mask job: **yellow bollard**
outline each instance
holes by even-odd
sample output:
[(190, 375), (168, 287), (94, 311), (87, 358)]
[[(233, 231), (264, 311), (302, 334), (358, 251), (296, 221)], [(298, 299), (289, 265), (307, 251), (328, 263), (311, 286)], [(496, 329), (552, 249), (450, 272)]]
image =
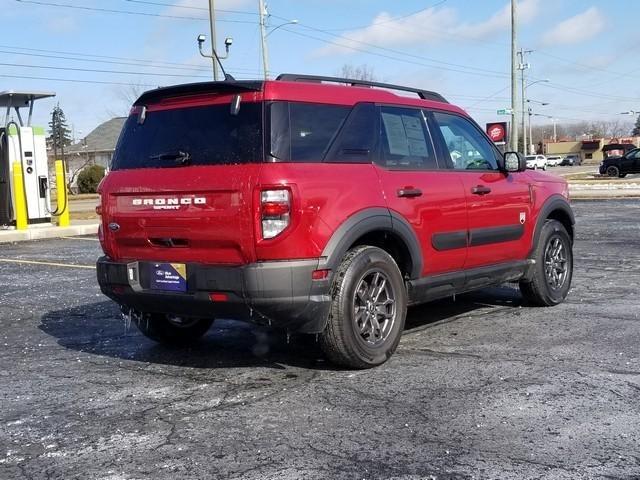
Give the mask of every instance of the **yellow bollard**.
[(15, 162), (13, 165), (13, 184), (16, 225), (16, 230), (23, 230), (27, 229), (28, 223), (27, 208), (25, 194), (24, 180), (21, 163)]
[(64, 169), (62, 160), (56, 160), (55, 163), (56, 180), (57, 192), (57, 211), (61, 212), (58, 216), (58, 226), (65, 227), (70, 225), (69, 207), (67, 199), (66, 181)]

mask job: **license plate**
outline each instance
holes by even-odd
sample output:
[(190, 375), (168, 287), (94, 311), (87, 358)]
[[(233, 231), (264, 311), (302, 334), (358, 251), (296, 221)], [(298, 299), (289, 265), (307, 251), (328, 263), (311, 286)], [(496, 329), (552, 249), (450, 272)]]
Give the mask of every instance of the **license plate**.
[(151, 265), (150, 286), (151, 289), (156, 290), (178, 292), (186, 292), (187, 288), (186, 265), (181, 263), (157, 263)]

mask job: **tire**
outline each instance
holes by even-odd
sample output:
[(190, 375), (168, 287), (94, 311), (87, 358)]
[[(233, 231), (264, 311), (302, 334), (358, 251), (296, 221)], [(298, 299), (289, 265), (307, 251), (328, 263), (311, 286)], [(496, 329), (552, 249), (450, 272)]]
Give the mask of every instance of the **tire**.
[(376, 247), (361, 246), (348, 251), (334, 275), (331, 290), (331, 307), (326, 329), (320, 334), (320, 344), (323, 351), (330, 361), (341, 366), (358, 369), (370, 368), (384, 363), (395, 351), (399, 343), (404, 328), (407, 304), (407, 293), (401, 272), (393, 258), (385, 251)]
[(533, 277), (530, 281), (520, 281), (520, 290), (527, 303), (537, 306), (552, 306), (561, 303), (566, 297), (570, 288), (573, 271), (573, 263), (572, 242), (564, 226), (556, 220), (547, 220), (543, 225), (539, 240), (532, 257), (535, 261)]
[(620, 173), (620, 171), (618, 167), (614, 165), (610, 165), (612, 166), (607, 167), (606, 171), (606, 175), (610, 177), (619, 177)]
[(162, 314), (141, 314), (133, 317), (133, 321), (142, 334), (151, 339), (159, 343), (170, 346), (185, 346), (193, 344), (199, 340), (209, 329), (215, 319), (184, 318), (180, 317), (172, 317)]
[(545, 163), (542, 168), (544, 172), (545, 170), (546, 172), (547, 166)]

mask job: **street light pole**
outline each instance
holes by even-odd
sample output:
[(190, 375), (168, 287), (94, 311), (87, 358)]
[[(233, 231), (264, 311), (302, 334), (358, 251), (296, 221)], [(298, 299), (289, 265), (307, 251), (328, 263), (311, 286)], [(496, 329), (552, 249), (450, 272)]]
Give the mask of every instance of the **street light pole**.
[(259, 0), (259, 20), (261, 35), (261, 40), (263, 63), (264, 79), (268, 81), (268, 49), (266, 37), (267, 36), (266, 29), (266, 25), (265, 25), (267, 14), (266, 8), (264, 0)]
[(528, 151), (528, 147), (527, 134), (525, 120), (525, 88), (526, 90), (525, 81), (525, 70), (531, 66), (527, 63), (525, 63), (525, 55), (533, 52), (529, 50), (524, 51), (522, 47), (518, 53), (520, 58), (520, 62), (518, 68), (521, 72), (521, 104), (522, 102), (521, 115), (522, 113), (521, 123), (523, 134), (523, 149), (526, 156)]
[(511, 0), (511, 110), (511, 150), (515, 152), (518, 150), (518, 128), (517, 105), (517, 32), (517, 0)]
[[(217, 45), (216, 38), (216, 32), (215, 9), (214, 0), (209, 0), (209, 13), (210, 25), (212, 48), (215, 52)], [(216, 59), (212, 57), (213, 75), (214, 81), (218, 81), (218, 75), (217, 64)]]

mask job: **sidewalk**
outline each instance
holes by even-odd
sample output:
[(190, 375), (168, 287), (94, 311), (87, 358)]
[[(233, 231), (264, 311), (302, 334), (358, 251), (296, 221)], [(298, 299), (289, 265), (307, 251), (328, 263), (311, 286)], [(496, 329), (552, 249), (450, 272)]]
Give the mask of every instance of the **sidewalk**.
[(50, 224), (45, 224), (31, 225), (25, 230), (16, 230), (12, 228), (5, 230), (0, 229), (0, 244), (22, 241), (64, 237), (68, 236), (91, 235), (97, 234), (99, 222), (95, 220), (76, 220), (72, 221), (72, 225), (68, 227), (60, 227)]

